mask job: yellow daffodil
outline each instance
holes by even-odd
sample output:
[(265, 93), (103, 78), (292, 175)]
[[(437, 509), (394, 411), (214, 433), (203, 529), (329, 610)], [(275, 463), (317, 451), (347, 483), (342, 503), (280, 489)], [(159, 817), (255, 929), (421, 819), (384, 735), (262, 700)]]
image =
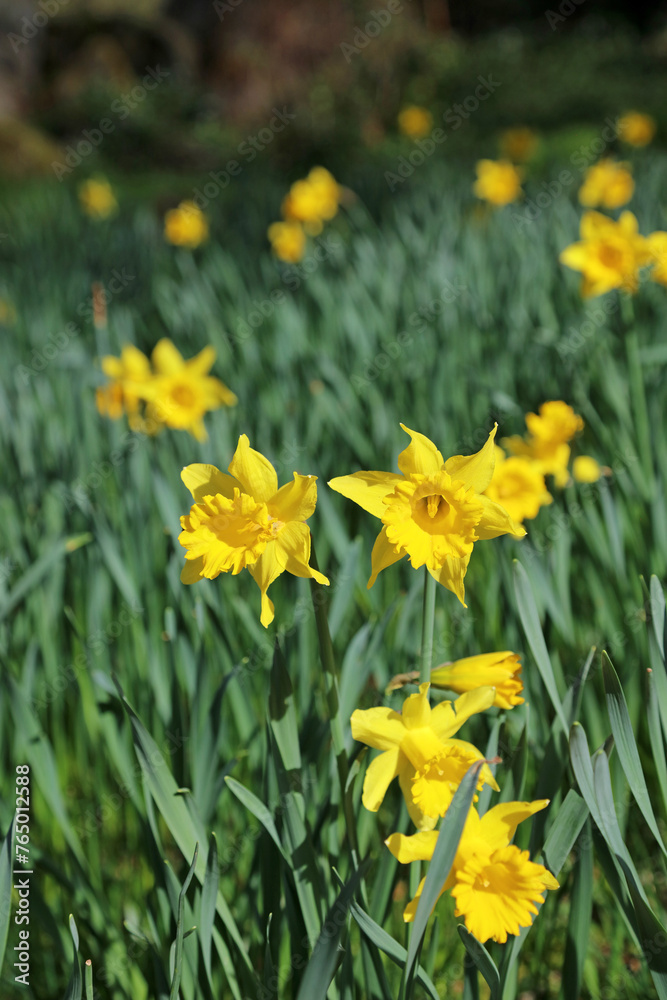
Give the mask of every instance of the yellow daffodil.
[(494, 473), (485, 495), (504, 507), (514, 522), (521, 525), (525, 519), (532, 519), (536, 517), (541, 506), (550, 504), (553, 498), (546, 488), (543, 471), (529, 458), (520, 456), (506, 457), (505, 452), (497, 446)]
[(508, 160), (495, 161), (483, 159), (476, 164), (477, 179), (473, 186), (473, 191), (477, 197), (496, 206), (503, 206), (515, 201), (521, 195), (521, 171)]
[(341, 195), (341, 189), (329, 171), (322, 167), (313, 167), (306, 178), (294, 183), (283, 202), (282, 211), (286, 220), (301, 222), (309, 235), (317, 235), (323, 229), (323, 222), (332, 219), (338, 212)]
[(588, 168), (578, 195), (580, 203), (585, 206), (591, 208), (600, 206), (609, 209), (616, 209), (626, 204), (632, 198), (635, 186), (628, 163), (616, 162), (610, 158), (606, 158)]
[(521, 696), (523, 689), (519, 656), (511, 651), (505, 651), (475, 655), (436, 667), (431, 673), (431, 683), (434, 688), (446, 689), (461, 694), (486, 686), (495, 687), (494, 705), (503, 709), (508, 710), (517, 705), (523, 704), (524, 700)]
[(559, 258), (564, 265), (583, 273), (581, 293), (584, 298), (603, 294), (615, 288), (620, 288), (628, 292), (634, 292), (638, 289), (640, 268), (650, 262), (651, 255), (647, 240), (638, 233), (637, 218), (629, 211), (623, 212), (617, 222), (595, 211), (588, 211), (583, 214), (580, 226), (581, 241), (571, 244), (562, 251)]
[(413, 440), (398, 457), (399, 474), (374, 471), (355, 473), (333, 479), (328, 485), (381, 520), (383, 527), (374, 545), (372, 556), (372, 573), (367, 586), (373, 586), (379, 572), (408, 555), (413, 569), (425, 565), (433, 578), (455, 594), (464, 604), (464, 578), (475, 542), (508, 534), (521, 538), (526, 531), (514, 523), (504, 508), (484, 495), (493, 475), (495, 426), (482, 450), (472, 456), (454, 456), (445, 461), (436, 446), (428, 438), (400, 424)]
[(79, 201), (83, 209), (89, 217), (98, 220), (103, 220), (115, 213), (118, 207), (117, 202), (110, 184), (105, 178), (88, 178), (80, 184), (78, 190)]
[(661, 231), (657, 231), (652, 233), (646, 238), (650, 255), (651, 269), (649, 272), (649, 278), (654, 281), (663, 285), (667, 286), (667, 232)]
[(155, 372), (153, 377), (142, 389), (143, 397), (147, 402), (147, 420), (176, 429), (185, 429), (201, 442), (207, 439), (203, 418), (206, 413), (221, 406), (234, 406), (238, 398), (218, 379), (208, 374), (215, 360), (215, 350), (209, 345), (192, 359), (185, 360), (171, 341), (164, 337), (155, 347), (152, 353), (152, 361)]
[[(547, 868), (530, 860), (528, 851), (523, 851), (510, 843), (519, 824), (547, 806), (549, 799), (530, 802), (505, 802), (490, 809), (480, 818), (474, 807), (470, 810), (452, 868), (440, 894), (450, 889), (456, 903), (455, 916), (462, 917), (468, 930), (482, 943), (490, 939), (502, 943), (506, 942), (508, 935), (518, 935), (522, 927), (530, 926), (547, 889), (557, 889), (560, 885)], [(432, 859), (438, 836), (437, 831), (425, 831), (412, 836), (394, 833), (384, 843), (401, 864)], [(421, 879), (416, 895), (404, 910), (404, 921), (409, 922), (414, 919), (425, 880)]]
[(102, 370), (112, 381), (96, 390), (96, 404), (100, 414), (114, 420), (126, 413), (132, 430), (145, 430), (143, 420), (140, 413), (143, 404), (144, 392), (152, 377), (151, 365), (146, 355), (134, 346), (126, 344), (122, 348), (120, 358), (109, 356), (102, 357)]
[(635, 147), (643, 147), (651, 142), (656, 132), (656, 124), (654, 119), (646, 114), (634, 111), (626, 112), (619, 120), (618, 125), (621, 140)]
[(601, 478), (603, 471), (597, 460), (590, 456), (581, 455), (574, 458), (572, 469), (574, 479), (579, 482), (584, 483), (592, 483), (596, 482)]
[(562, 488), (569, 479), (568, 467), (570, 455), (569, 441), (584, 428), (584, 421), (565, 401), (554, 400), (543, 403), (539, 409), (539, 414), (527, 413), (525, 419), (529, 434), (524, 438), (515, 435), (503, 442), (512, 453), (529, 459), (543, 475), (549, 474), (554, 476), (557, 485)]
[(180, 203), (178, 207), (170, 210), (165, 214), (164, 233), (165, 239), (172, 244), (190, 249), (194, 249), (207, 240), (209, 235), (209, 228), (206, 216), (193, 201), (185, 200)]
[(433, 118), (430, 112), (426, 109), (422, 107), (414, 105), (410, 105), (403, 108), (398, 115), (398, 123), (399, 131), (404, 135), (410, 138), (415, 139), (421, 138), (429, 133), (433, 128)]
[(533, 156), (538, 144), (538, 136), (533, 130), (527, 127), (514, 127), (503, 132), (500, 138), (500, 150), (503, 157), (514, 162), (525, 162)]
[[(383, 705), (367, 710), (356, 710), (351, 717), (352, 734), (355, 740), (382, 751), (369, 765), (364, 782), (362, 800), (368, 810), (375, 812), (379, 809), (391, 781), (397, 777), (411, 818), (419, 830), (432, 829), (438, 816), (444, 815), (459, 784), (471, 764), (485, 758), (471, 743), (452, 738), (468, 718), (490, 707), (494, 699), (493, 687), (484, 687), (463, 695), (454, 702), (445, 701), (431, 708), (428, 697), (429, 683), (420, 684), (419, 692), (404, 699), (401, 714)], [(487, 784), (497, 790), (497, 785), (488, 765), (484, 763), (480, 771), (478, 789)]]
[(193, 464), (183, 469), (181, 477), (195, 500), (189, 514), (181, 518), (180, 544), (186, 549), (186, 562), (180, 578), (184, 584), (192, 584), (204, 578), (213, 580), (222, 572), (231, 572), (234, 576), (247, 567), (261, 591), (261, 622), (266, 628), (274, 619), (274, 606), (267, 594), (269, 586), (285, 570), (298, 577), (313, 579), (328, 586), (328, 579), (309, 565), (311, 544), (310, 530), (305, 522), (315, 510), (317, 494), (316, 477), (294, 474), (292, 481), (279, 489), (276, 472), (270, 462), (260, 453), (251, 449), (247, 435), (241, 435), (226, 475), (210, 464)]
[(279, 259), (288, 263), (296, 263), (301, 260), (304, 254), (306, 243), (306, 235), (301, 224), (296, 221), (284, 221), (271, 224), (268, 229), (268, 237), (271, 243), (273, 252)]

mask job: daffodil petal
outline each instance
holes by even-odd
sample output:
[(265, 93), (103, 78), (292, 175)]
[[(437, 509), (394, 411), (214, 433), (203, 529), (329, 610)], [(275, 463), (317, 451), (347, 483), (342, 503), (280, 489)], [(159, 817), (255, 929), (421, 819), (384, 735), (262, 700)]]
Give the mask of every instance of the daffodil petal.
[(406, 477), (414, 473), (428, 475), (432, 473), (441, 471), (444, 465), (443, 456), (430, 439), (423, 435), (410, 429), (401, 423), (401, 428), (411, 436), (411, 442), (400, 454), (398, 460), (398, 467)]
[[(432, 577), (438, 582), (456, 595), (465, 608), (466, 606), (464, 599), (465, 595), (464, 586), (464, 579), (470, 557), (470, 553), (461, 558), (447, 557), (439, 569), (433, 571), (429, 566), (428, 570)], [(483, 499), (481, 496), (476, 499)]]
[(220, 494), (228, 499), (233, 497), (234, 488), (239, 486), (238, 482), (226, 474), (221, 472), (214, 465), (196, 463), (183, 468), (181, 478), (196, 502), (200, 502), (205, 496)]
[(366, 587), (370, 589), (375, 582), (379, 573), (403, 558), (405, 553), (401, 551), (397, 551), (395, 546), (388, 541), (385, 527), (376, 538), (372, 552), (372, 572)]
[(559, 261), (574, 270), (580, 271), (584, 269), (590, 258), (590, 250), (588, 244), (584, 242), (576, 242), (563, 249), (559, 255)]
[(248, 566), (249, 571), (260, 589), (262, 597), (260, 621), (264, 627), (268, 627), (274, 617), (274, 605), (267, 596), (267, 589), (286, 568), (286, 557), (284, 551), (273, 542), (269, 542), (263, 552), (252, 566)]
[(302, 578), (314, 578), (319, 584), (329, 585), (329, 580), (322, 574), (309, 565), (311, 546), (311, 537), (309, 527), (304, 523), (295, 521), (284, 526), (276, 537), (275, 545), (282, 550), (281, 560), (285, 563), (285, 570), (295, 576)]
[(364, 710), (355, 710), (351, 717), (351, 728), (353, 738), (358, 741), (374, 748), (386, 751), (398, 747), (405, 733), (405, 729), (401, 715), (395, 711), (385, 706), (378, 706), (373, 708)]
[(357, 504), (365, 510), (378, 518), (382, 518), (387, 508), (382, 500), (393, 492), (397, 484), (405, 481), (403, 475), (374, 471), (361, 471), (345, 476), (337, 477), (329, 481), (329, 487)]
[(539, 811), (543, 810), (549, 803), (548, 798), (531, 802), (512, 801), (498, 804), (487, 811), (480, 819), (480, 834), (492, 850), (507, 846), (511, 841), (519, 824)]
[(182, 356), (170, 339), (166, 338), (162, 338), (155, 346), (152, 353), (152, 362), (157, 372), (162, 375), (167, 375), (174, 374), (182, 370), (185, 364)]
[(494, 442), (497, 429), (497, 423), (489, 434), (487, 441), (479, 452), (469, 456), (454, 456), (448, 459), (444, 466), (446, 471), (455, 479), (462, 480), (467, 486), (471, 487), (478, 493), (484, 493), (492, 478), (495, 466), (495, 447)]
[(431, 861), (438, 838), (438, 831), (424, 831), (409, 836), (396, 832), (386, 839), (385, 843), (392, 855), (402, 864), (406, 864), (416, 861)]
[(453, 703), (447, 702), (442, 702), (431, 709), (430, 722), (431, 727), (440, 739), (450, 739), (469, 718), (486, 710), (492, 705), (495, 697), (495, 689), (490, 686), (477, 688), (458, 697)]
[(477, 499), (481, 502), (484, 508), (484, 512), (476, 530), (479, 540), (488, 540), (504, 534), (510, 534), (518, 538), (523, 538), (526, 534), (526, 529), (514, 522), (504, 507), (492, 500), (486, 496), (480, 495)]
[(293, 482), (286, 484), (278, 490), (271, 500), (270, 509), (271, 514), (283, 522), (295, 521), (305, 522), (314, 512), (317, 499), (317, 477), (300, 475), (295, 472)]
[(228, 468), (229, 473), (240, 481), (245, 491), (257, 501), (268, 503), (277, 492), (278, 488), (277, 476), (275, 470), (269, 461), (260, 453), (250, 448), (248, 436), (243, 433), (239, 438), (237, 449)]
[(416, 771), (404, 755), (401, 759), (399, 774), (399, 783), (411, 821), (419, 831), (428, 831), (433, 830), (439, 818), (426, 816), (421, 808), (414, 800), (412, 790), (412, 785)]
[(362, 800), (364, 807), (370, 811), (377, 812), (384, 798), (390, 783), (398, 774), (400, 752), (397, 747), (379, 754), (370, 764), (367, 769), (363, 787)]
[(180, 577), (181, 582), (188, 585), (197, 582), (203, 578), (203, 573), (204, 559), (202, 555), (194, 559), (186, 559), (185, 564), (181, 572)]
[(402, 708), (402, 714), (405, 726), (409, 729), (420, 728), (428, 726), (431, 718), (431, 711), (428, 694), (430, 684), (427, 682), (420, 685), (418, 693), (411, 694), (404, 700)]
[(186, 362), (189, 373), (201, 376), (207, 375), (214, 363), (216, 358), (216, 350), (209, 345), (204, 348), (194, 357)]

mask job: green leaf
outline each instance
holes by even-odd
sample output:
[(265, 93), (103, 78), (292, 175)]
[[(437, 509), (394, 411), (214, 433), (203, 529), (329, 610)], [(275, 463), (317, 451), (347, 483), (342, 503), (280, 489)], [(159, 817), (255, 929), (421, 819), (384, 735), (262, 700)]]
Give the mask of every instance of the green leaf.
[(648, 825), (663, 853), (667, 854), (657, 823), (648, 792), (633, 731), (626, 700), (616, 672), (606, 652), (602, 651), (603, 677), (608, 711), (617, 752), (631, 791)]
[[(351, 914), (363, 934), (367, 937), (370, 942), (380, 949), (399, 967), (404, 968), (407, 957), (407, 950), (396, 941), (381, 927), (356, 903), (352, 902), (350, 908)], [(427, 991), (432, 1000), (440, 1000), (437, 990), (421, 966), (419, 966), (414, 979)]]
[(667, 1000), (667, 932), (662, 924), (655, 915), (639, 890), (632, 872), (622, 857), (616, 857), (625, 875), (635, 914), (639, 943), (650, 971), (660, 1000)]
[(291, 860), (283, 846), (271, 812), (256, 796), (232, 777), (227, 775), (225, 782), (230, 790), (239, 800), (260, 822), (268, 832), (280, 852), (289, 865), (293, 866)]
[(569, 1000), (580, 995), (592, 916), (593, 867), (592, 834), (588, 820), (578, 843), (578, 857), (575, 865), (563, 969), (563, 978), (561, 992), (563, 1000)]
[(589, 814), (589, 807), (575, 789), (570, 789), (564, 801), (556, 813), (556, 817), (550, 829), (542, 852), (545, 864), (556, 878), (572, 849)]
[(635, 879), (638, 890), (644, 898), (646, 898), (639, 876), (625, 844), (622, 838), (616, 814), (612, 791), (608, 757), (604, 750), (598, 750), (593, 757), (594, 790), (598, 805), (599, 815), (602, 823), (600, 830), (612, 853), (618, 858), (622, 858)]
[(655, 676), (653, 670), (647, 669), (648, 687), (648, 700), (647, 715), (649, 734), (654, 762), (662, 796), (663, 806), (667, 811), (667, 763), (665, 759), (665, 750), (660, 718)]
[(652, 574), (650, 584), (650, 602), (652, 623), (655, 637), (664, 662), (665, 659), (665, 630), (667, 626), (664, 591), (658, 578)]
[(65, 993), (64, 1000), (82, 1000), (83, 985), (81, 971), (79, 955), (79, 939), (78, 932), (73, 915), (69, 914), (69, 924), (74, 948), (73, 963), (71, 976)]
[(477, 762), (468, 769), (455, 794), (441, 824), (435, 849), (428, 870), (416, 912), (409, 944), (404, 976), (406, 993), (409, 995), (417, 959), (428, 921), (450, 872), (470, 809), (475, 792), (479, 772), (482, 762)]
[(59, 539), (50, 549), (28, 568), (24, 574), (15, 585), (0, 607), (0, 621), (9, 615), (31, 591), (35, 589), (59, 561), (80, 547), (92, 541), (93, 535), (86, 533), (82, 535)]
[(563, 708), (558, 692), (551, 662), (549, 657), (532, 591), (532, 587), (525, 570), (519, 562), (514, 560), (514, 578), (515, 592), (519, 614), (524, 631), (539, 671), (565, 735), (569, 732)]
[(0, 852), (0, 970), (2, 969), (7, 941), (12, 907), (12, 895), (13, 873), (15, 813), (9, 826), (7, 834), (3, 840)]
[(211, 979), (211, 949), (213, 929), (214, 925), (219, 882), (219, 866), (217, 844), (215, 833), (211, 833), (200, 902), (199, 933), (203, 960), (209, 983), (212, 989), (213, 985)]
[(196, 843), (192, 861), (179, 895), (178, 904), (174, 967), (170, 993), (170, 1000), (179, 1000), (179, 990), (182, 973), (184, 930), (184, 903), (187, 891), (193, 878), (198, 859), (199, 845)]
[(458, 925), (457, 929), (465, 947), (472, 960), (476, 969), (480, 972), (490, 989), (490, 1000), (500, 1000), (500, 977), (498, 969), (486, 948), (467, 929), (464, 925)]

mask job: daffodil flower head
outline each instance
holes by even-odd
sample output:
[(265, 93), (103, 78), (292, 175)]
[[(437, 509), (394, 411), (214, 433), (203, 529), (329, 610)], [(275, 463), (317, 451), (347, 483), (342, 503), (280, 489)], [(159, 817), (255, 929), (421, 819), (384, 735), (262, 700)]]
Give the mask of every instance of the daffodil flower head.
[(521, 186), (522, 174), (521, 170), (508, 160), (495, 161), (483, 159), (476, 164), (477, 179), (473, 186), (473, 192), (479, 198), (495, 206), (500, 207), (515, 201), (521, 194)]
[(305, 252), (306, 240), (306, 234), (303, 227), (299, 221), (289, 220), (288, 221), (274, 222), (268, 228), (267, 234), (274, 254), (278, 259), (288, 263), (296, 263), (301, 260)]
[(168, 211), (165, 216), (164, 225), (164, 236), (169, 243), (190, 249), (194, 249), (207, 240), (209, 235), (209, 227), (207, 218), (195, 202), (188, 200), (184, 200), (177, 207)]
[(559, 256), (560, 262), (573, 269), (582, 272), (581, 294), (584, 298), (598, 296), (616, 288), (635, 293), (639, 285), (639, 273), (641, 268), (651, 262), (651, 252), (647, 239), (638, 233), (638, 221), (631, 211), (624, 211), (617, 222), (595, 211), (586, 211), (582, 216), (580, 227), (581, 240), (566, 247)]
[(433, 118), (431, 113), (425, 108), (415, 105), (409, 105), (401, 109), (398, 115), (398, 123), (399, 131), (404, 135), (410, 138), (415, 139), (421, 138), (429, 133), (433, 128)]
[(496, 459), (493, 477), (485, 495), (504, 507), (515, 523), (522, 524), (524, 520), (536, 518), (541, 506), (550, 504), (553, 498), (546, 488), (544, 474), (536, 463), (526, 456), (507, 456), (500, 447), (496, 447)]
[[(371, 762), (367, 770), (362, 793), (362, 802), (369, 811), (377, 812), (392, 780), (397, 777), (410, 815), (418, 829), (432, 829), (438, 816), (444, 815), (459, 784), (471, 764), (485, 759), (480, 751), (470, 743), (453, 738), (468, 718), (487, 709), (493, 704), (495, 693), (493, 687), (484, 687), (463, 695), (454, 702), (444, 701), (434, 707), (430, 707), (428, 695), (429, 683), (420, 684), (419, 692), (406, 697), (400, 713), (384, 706), (354, 712), (351, 718), (352, 736), (357, 740), (383, 752)], [(480, 771), (478, 789), (487, 784), (497, 790), (498, 786), (488, 765), (484, 763)]]
[(398, 458), (400, 474), (368, 471), (335, 478), (329, 483), (330, 487), (382, 520), (383, 527), (374, 545), (372, 556), (372, 573), (368, 583), (370, 589), (380, 572), (407, 555), (414, 569), (425, 565), (434, 579), (453, 592), (464, 604), (464, 578), (475, 542), (508, 533), (520, 538), (527, 532), (514, 522), (503, 507), (485, 495), (493, 474), (495, 458), (494, 448), (495, 426), (482, 450), (472, 456), (453, 456), (446, 461), (433, 443), (423, 435), (400, 424), (413, 440)]
[(630, 164), (625, 162), (617, 162), (610, 158), (606, 158), (589, 167), (585, 175), (584, 182), (579, 191), (579, 200), (582, 205), (591, 208), (601, 206), (608, 209), (616, 209), (626, 204), (633, 196), (635, 185), (632, 177)]
[(222, 572), (231, 572), (234, 576), (246, 567), (261, 590), (261, 622), (266, 628), (274, 620), (274, 606), (267, 594), (268, 588), (280, 574), (286, 571), (298, 577), (315, 579), (320, 584), (328, 585), (328, 579), (309, 565), (311, 544), (310, 530), (305, 523), (316, 507), (316, 477), (294, 474), (293, 480), (279, 489), (275, 469), (263, 455), (251, 449), (247, 435), (241, 435), (226, 475), (210, 464), (193, 464), (183, 469), (181, 477), (195, 500), (189, 514), (181, 518), (180, 544), (186, 549), (186, 563), (180, 577), (183, 583), (192, 584), (202, 579), (214, 579)]
[(110, 382), (96, 390), (96, 404), (101, 415), (115, 420), (127, 414), (132, 428), (136, 430), (142, 429), (142, 419), (140, 415), (144, 392), (152, 377), (151, 365), (145, 354), (133, 345), (126, 344), (122, 346), (120, 358), (106, 356), (102, 358), (101, 365)]
[(543, 474), (553, 475), (558, 486), (563, 487), (569, 479), (568, 465), (571, 451), (569, 443), (584, 427), (584, 421), (568, 404), (560, 400), (551, 400), (540, 405), (539, 414), (529, 413), (525, 417), (528, 433), (526, 437), (514, 436), (503, 441), (504, 445), (514, 454), (528, 459), (534, 463), (536, 469)]
[(288, 194), (283, 201), (282, 212), (286, 220), (301, 222), (309, 235), (318, 235), (323, 227), (323, 222), (332, 219), (338, 212), (341, 194), (341, 189), (329, 171), (320, 166), (312, 168), (307, 177), (297, 181), (292, 185)]
[(78, 190), (79, 200), (82, 208), (90, 218), (101, 221), (108, 218), (117, 211), (118, 205), (112, 187), (104, 177), (88, 178), (80, 184)]
[(518, 655), (510, 651), (503, 651), (475, 655), (452, 662), (443, 664), (433, 669), (431, 673), (431, 683), (434, 688), (444, 689), (462, 694), (484, 686), (493, 686), (495, 690), (494, 705), (503, 709), (508, 710), (517, 705), (523, 704), (524, 700), (521, 696), (523, 689), (521, 678), (521, 663)]
[[(509, 935), (519, 935), (521, 928), (530, 926), (547, 889), (556, 889), (560, 885), (546, 867), (531, 861), (528, 853), (510, 843), (519, 824), (547, 806), (549, 799), (532, 802), (506, 802), (491, 808), (480, 818), (474, 807), (470, 810), (452, 868), (440, 893), (450, 890), (456, 902), (455, 915), (463, 917), (468, 930), (482, 943), (490, 939), (504, 943)], [(402, 863), (432, 859), (438, 836), (437, 831), (424, 831), (412, 836), (393, 834), (386, 841), (389, 850)], [(416, 894), (404, 911), (404, 921), (409, 922), (414, 919), (425, 881), (422, 879)]]
[(635, 111), (630, 111), (621, 116), (617, 123), (621, 140), (634, 147), (643, 147), (652, 141), (656, 131), (656, 121), (649, 115)]
[(500, 138), (500, 151), (505, 158), (515, 162), (524, 162), (531, 159), (539, 143), (539, 138), (533, 130), (524, 126), (519, 126), (504, 131)]

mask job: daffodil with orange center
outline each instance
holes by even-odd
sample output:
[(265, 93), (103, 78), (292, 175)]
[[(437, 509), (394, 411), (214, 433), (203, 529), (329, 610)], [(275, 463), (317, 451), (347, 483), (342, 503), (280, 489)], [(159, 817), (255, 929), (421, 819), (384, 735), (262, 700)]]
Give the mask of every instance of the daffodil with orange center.
[(425, 565), (433, 578), (455, 594), (464, 603), (464, 578), (475, 542), (508, 534), (521, 538), (526, 531), (514, 523), (505, 509), (484, 494), (493, 476), (495, 458), (494, 449), (495, 426), (482, 450), (472, 456), (453, 456), (446, 461), (430, 439), (400, 424), (412, 439), (410, 444), (398, 457), (399, 474), (374, 471), (358, 472), (331, 480), (329, 486), (383, 521), (383, 526), (372, 550), (372, 573), (367, 586), (373, 586), (379, 572), (408, 555), (414, 569)]
[(626, 204), (632, 198), (635, 186), (628, 163), (616, 162), (610, 158), (606, 158), (588, 168), (578, 196), (581, 204), (590, 208), (601, 206), (608, 209), (616, 209)]
[(486, 201), (495, 206), (500, 207), (515, 201), (521, 194), (521, 183), (522, 175), (521, 170), (508, 160), (495, 161), (483, 159), (476, 164), (477, 179), (473, 186), (474, 194), (479, 198)]
[(210, 346), (206, 347), (192, 359), (185, 360), (172, 342), (164, 337), (155, 347), (152, 353), (152, 361), (155, 371), (154, 377), (143, 388), (143, 394), (147, 402), (147, 419), (149, 423), (187, 430), (198, 440), (203, 441), (207, 439), (203, 418), (206, 413), (221, 406), (233, 406), (237, 401), (236, 396), (218, 378), (208, 375), (216, 357), (215, 350)]
[(222, 572), (231, 572), (234, 576), (246, 567), (261, 590), (261, 622), (266, 628), (274, 620), (274, 606), (267, 593), (269, 587), (281, 573), (288, 572), (298, 577), (315, 579), (319, 583), (328, 585), (328, 579), (309, 565), (311, 544), (310, 530), (305, 522), (316, 509), (316, 477), (294, 474), (293, 480), (279, 489), (275, 469), (263, 455), (251, 449), (247, 435), (241, 435), (227, 475), (211, 465), (195, 464), (183, 469), (181, 477), (195, 500), (189, 514), (181, 518), (180, 544), (186, 549), (186, 563), (180, 577), (183, 583), (192, 584), (202, 579), (214, 579)]
[(541, 506), (550, 504), (553, 498), (546, 488), (543, 471), (529, 458), (520, 456), (506, 457), (505, 453), (500, 447), (496, 447), (496, 458), (493, 478), (484, 494), (504, 507), (512, 519), (518, 524), (522, 524), (525, 519), (532, 519), (536, 517)]
[(120, 358), (105, 355), (101, 360), (102, 369), (111, 381), (96, 390), (96, 404), (100, 414), (114, 420), (126, 413), (132, 430), (145, 430), (143, 419), (140, 413), (143, 405), (144, 393), (152, 377), (151, 365), (146, 355), (133, 345), (126, 344), (122, 348)]
[(630, 210), (623, 212), (617, 222), (595, 211), (588, 211), (583, 214), (580, 225), (581, 240), (566, 247), (561, 253), (559, 259), (564, 265), (583, 273), (581, 293), (584, 298), (598, 296), (616, 288), (633, 293), (638, 289), (640, 269), (651, 262), (651, 252), (647, 240), (638, 233), (637, 219)]
[(569, 479), (568, 465), (570, 456), (569, 442), (584, 428), (584, 420), (564, 401), (556, 400), (543, 403), (539, 409), (539, 414), (527, 413), (525, 419), (529, 434), (525, 437), (513, 436), (503, 442), (512, 453), (530, 459), (541, 473), (553, 475), (558, 486), (563, 487)]
[[(504, 944), (509, 935), (518, 935), (522, 928), (530, 926), (547, 889), (557, 889), (560, 885), (546, 867), (531, 861), (528, 853), (511, 844), (518, 825), (548, 805), (547, 799), (530, 802), (506, 802), (489, 809), (481, 818), (473, 806), (468, 816), (451, 871), (440, 893), (450, 890), (456, 902), (455, 916), (463, 917), (467, 930), (483, 943), (490, 939)], [(437, 830), (409, 836), (394, 833), (385, 841), (391, 853), (402, 863), (432, 859), (438, 836)], [(425, 880), (421, 880), (416, 894), (404, 911), (404, 921), (409, 922), (414, 919)]]
[[(356, 740), (383, 751), (368, 767), (363, 787), (362, 800), (365, 807), (374, 812), (379, 809), (391, 781), (397, 777), (411, 818), (419, 830), (432, 829), (438, 817), (444, 815), (458, 786), (471, 764), (484, 758), (480, 751), (470, 743), (452, 738), (468, 718), (489, 708), (494, 700), (494, 688), (483, 687), (462, 696), (454, 702), (444, 701), (432, 708), (428, 697), (429, 683), (423, 683), (418, 693), (410, 695), (404, 702), (400, 713), (384, 706), (354, 712), (351, 718), (352, 735)], [(482, 764), (478, 787), (488, 784), (496, 790), (498, 786), (488, 765)]]
[(435, 688), (444, 689), (461, 694), (475, 690), (480, 687), (491, 686), (495, 689), (494, 706), (507, 710), (524, 703), (522, 696), (521, 663), (518, 655), (510, 651), (502, 651), (471, 656), (456, 661), (443, 664), (433, 669), (431, 673), (431, 685)]

